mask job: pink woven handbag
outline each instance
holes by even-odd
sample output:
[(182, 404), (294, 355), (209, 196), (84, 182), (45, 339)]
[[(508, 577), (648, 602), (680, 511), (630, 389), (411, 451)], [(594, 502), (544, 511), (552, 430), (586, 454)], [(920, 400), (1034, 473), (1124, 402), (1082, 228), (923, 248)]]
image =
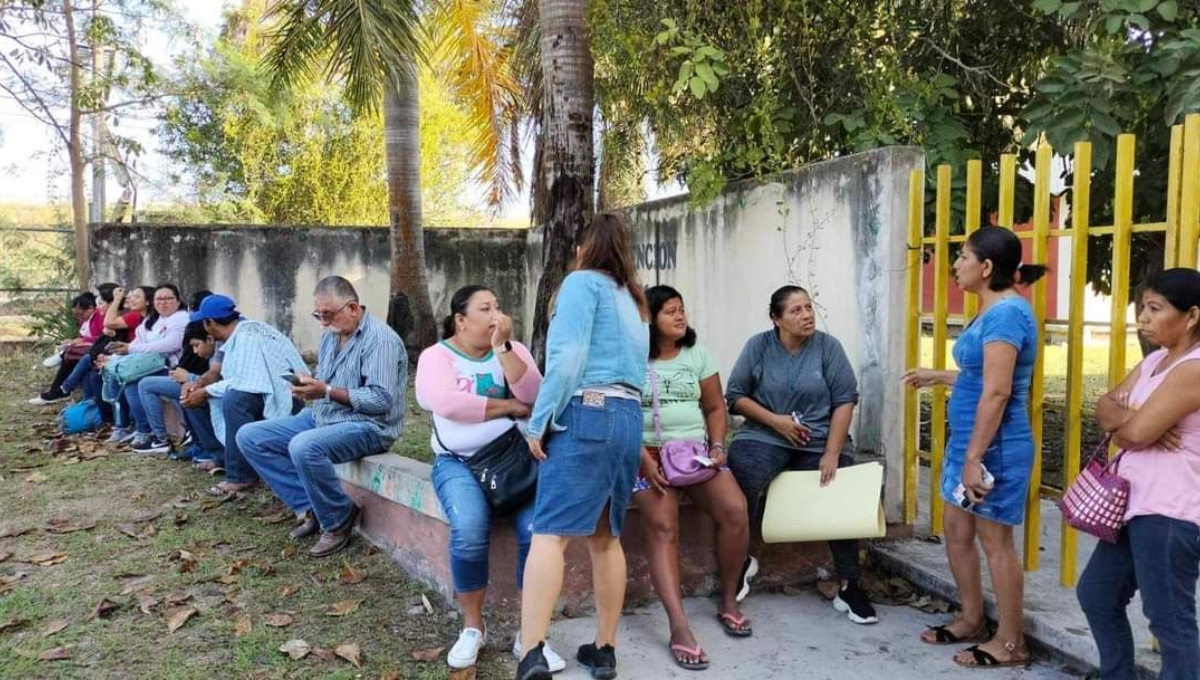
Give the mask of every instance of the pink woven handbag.
[(1057, 504), (1071, 527), (1111, 543), (1116, 543), (1125, 521), (1129, 498), (1129, 481), (1117, 475), (1118, 463), (1126, 451), (1121, 452), (1110, 461), (1105, 460), (1111, 437), (1106, 437), (1095, 450), (1085, 466)]

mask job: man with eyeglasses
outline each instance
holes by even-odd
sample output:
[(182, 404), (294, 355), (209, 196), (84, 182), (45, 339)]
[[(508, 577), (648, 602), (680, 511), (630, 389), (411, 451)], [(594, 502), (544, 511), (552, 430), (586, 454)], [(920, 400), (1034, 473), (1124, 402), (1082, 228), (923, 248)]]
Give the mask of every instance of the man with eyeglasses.
[(382, 321), (368, 313), (352, 284), (341, 276), (322, 278), (314, 292), (314, 317), (326, 329), (321, 338), (315, 375), (298, 377), (291, 393), (311, 404), (297, 415), (248, 425), (237, 434), (239, 446), (261, 477), (292, 510), (304, 518), (289, 534), (294, 541), (320, 531), (320, 538), (308, 552), (314, 557), (324, 557), (344, 549), (351, 539), (360, 511), (342, 489), (334, 465), (386, 452), (403, 428), (408, 361), (405, 347), (397, 334)]
[(308, 375), (309, 370), (292, 342), (278, 330), (266, 323), (244, 319), (231, 298), (221, 295), (210, 295), (203, 300), (190, 320), (203, 322), (205, 331), (220, 344), (219, 372), (210, 371), (196, 381), (183, 384), (181, 402), (185, 408), (198, 408), (209, 398), (220, 398), (220, 411), (224, 427), (217, 429), (217, 434), (224, 433), (224, 460), (219, 466), (225, 469), (225, 479), (208, 490), (209, 495), (223, 497), (246, 490), (256, 484), (258, 476), (238, 442), (237, 434), (249, 424), (267, 419), (286, 417), (299, 410), (300, 403), (292, 397), (289, 384), (282, 376), (288, 374)]

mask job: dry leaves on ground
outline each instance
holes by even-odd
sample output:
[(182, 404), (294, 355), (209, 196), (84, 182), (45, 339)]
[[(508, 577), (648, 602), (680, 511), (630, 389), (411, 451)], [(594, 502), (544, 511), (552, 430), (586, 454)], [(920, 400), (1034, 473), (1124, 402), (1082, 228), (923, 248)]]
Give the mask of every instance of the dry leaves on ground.
[(444, 647), (438, 647), (434, 648), (413, 651), (411, 655), (414, 660), (424, 662), (430, 662), (438, 660), (440, 657)]
[(68, 649), (64, 647), (57, 647), (43, 652), (38, 655), (38, 660), (43, 662), (65, 660), (70, 659), (70, 653)]
[(70, 621), (63, 619), (57, 619), (49, 622), (42, 633), (42, 637), (45, 638), (49, 637), (69, 627)]
[(17, 526), (6, 529), (0, 533), (0, 538), (7, 538), (18, 537), (33, 531), (33, 527), (29, 526)]
[(35, 484), (47, 481), (47, 476), (40, 472), (33, 472), (33, 473), (24, 478), (25, 483)]
[(349, 600), (337, 602), (331, 605), (326, 609), (325, 614), (328, 616), (342, 617), (352, 613), (357, 610), (364, 601), (362, 598), (357, 600)]
[(139, 592), (136, 596), (138, 603), (139, 609), (143, 614), (152, 615), (152, 609), (159, 604), (159, 600), (147, 592)]
[(248, 634), (252, 631), (252, 622), (251, 617), (247, 615), (243, 615), (235, 621), (233, 633), (234, 633), (235, 638), (241, 638)]
[(462, 669), (450, 670), (446, 680), (475, 680), (476, 676), (476, 666), (472, 666)]
[(357, 643), (350, 643), (337, 646), (334, 651), (337, 656), (342, 658), (349, 662), (357, 668), (361, 668), (361, 659), (362, 653), (360, 647)]
[(13, 556), (13, 552), (0, 552), (0, 564), (8, 560)]
[(401, 680), (401, 676), (399, 671), (391, 670), (386, 671), (381, 675), (379, 680)]
[(120, 605), (106, 597), (104, 597), (96, 604), (88, 618), (90, 619), (101, 618), (106, 618), (118, 609)]
[(284, 613), (275, 613), (273, 614), (269, 614), (264, 617), (264, 623), (269, 626), (274, 627), (285, 627), (289, 625), (293, 622), (293, 617)]
[(12, 630), (23, 627), (29, 623), (28, 619), (16, 618), (0, 623), (0, 633), (6, 632)]
[(306, 641), (299, 639), (294, 639), (288, 641), (279, 647), (279, 651), (286, 653), (291, 659), (296, 660), (301, 659), (309, 654), (311, 650), (310, 646)]
[(135, 524), (126, 523), (118, 525), (118, 530), (123, 534), (131, 538), (138, 540), (154, 536), (157, 532), (155, 525), (151, 524), (147, 524), (144, 529), (139, 530)]
[(67, 554), (63, 553), (46, 553), (33, 556), (25, 561), (40, 566), (51, 566), (59, 564), (63, 562), (67, 559)]
[(96, 522), (80, 525), (74, 524), (68, 519), (50, 519), (45, 528), (47, 532), (57, 534), (68, 534), (95, 528)]
[(333, 650), (321, 648), (312, 648), (312, 655), (323, 661), (328, 662), (336, 658), (336, 656)]
[(198, 612), (194, 607), (185, 607), (171, 610), (168, 612), (167, 625), (169, 633), (173, 633), (185, 624), (191, 618)]
[(365, 570), (355, 568), (349, 564), (345, 563), (340, 573), (340, 579), (342, 583), (349, 585), (354, 585), (360, 583), (365, 580), (367, 574)]
[(300, 590), (300, 586), (292, 585), (285, 585), (281, 590), (280, 596), (283, 598), (287, 598), (294, 594)]

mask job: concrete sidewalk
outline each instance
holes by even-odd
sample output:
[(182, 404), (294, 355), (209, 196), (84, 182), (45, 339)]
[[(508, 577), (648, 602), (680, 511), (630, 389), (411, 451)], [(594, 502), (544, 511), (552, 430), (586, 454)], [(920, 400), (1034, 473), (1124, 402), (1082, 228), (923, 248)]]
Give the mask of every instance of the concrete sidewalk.
[[(1025, 573), (1025, 624), (1027, 635), (1052, 654), (1078, 668), (1095, 667), (1099, 661), (1098, 652), (1073, 588), (1064, 588), (1059, 582), (1062, 515), (1053, 502), (1043, 500), (1040, 505), (1041, 530), (1040, 535), (1039, 570)], [(872, 542), (871, 548), (872, 560), (885, 570), (906, 578), (919, 589), (957, 603), (958, 597), (942, 544), (916, 539)], [(1160, 656), (1151, 651), (1149, 625), (1143, 613), (1140, 598), (1136, 596), (1127, 609), (1136, 646), (1139, 678), (1155, 678), (1161, 665)], [(927, 536), (929, 531), (929, 499), (928, 470), (922, 466), (919, 502), (920, 514), (916, 526), (917, 537)], [(1076, 576), (1082, 572), (1097, 542), (1093, 537), (1080, 533), (1078, 540), (1078, 558), (1075, 566)], [(984, 573), (985, 596), (989, 616), (994, 619), (994, 601), (985, 560), (981, 559)], [(1023, 554), (1023, 530), (1016, 531), (1018, 553)]]
[[(859, 627), (838, 612), (813, 589), (794, 595), (752, 593), (742, 605), (755, 630), (751, 638), (737, 639), (725, 635), (715, 617), (716, 600), (692, 598), (685, 603), (695, 634), (713, 662), (706, 672), (687, 671), (675, 665), (667, 649), (668, 634), (666, 616), (658, 604), (638, 609), (622, 618), (618, 646), (618, 677), (632, 680), (684, 679), (759, 680), (769, 679), (846, 680), (870, 677), (892, 680), (960, 679), (976, 671), (960, 668), (951, 661), (956, 647), (939, 647), (922, 644), (918, 638), (924, 627), (945, 621), (945, 616), (928, 614), (909, 607), (879, 607), (880, 624)], [(591, 617), (555, 621), (551, 628), (552, 646), (568, 660), (568, 669), (554, 677), (560, 680), (587, 680), (592, 676), (572, 659), (577, 646), (593, 640), (595, 620)], [(992, 680), (1073, 680), (1079, 676), (1064, 672), (1059, 665), (1039, 660), (1031, 669), (998, 669), (982, 673)]]

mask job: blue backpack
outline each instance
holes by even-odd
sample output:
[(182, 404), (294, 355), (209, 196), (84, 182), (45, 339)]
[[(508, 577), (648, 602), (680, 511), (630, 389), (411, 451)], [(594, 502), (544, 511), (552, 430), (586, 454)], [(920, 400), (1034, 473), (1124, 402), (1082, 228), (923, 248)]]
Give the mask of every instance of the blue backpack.
[(59, 416), (60, 428), (64, 434), (70, 435), (93, 431), (100, 427), (102, 420), (99, 408), (93, 399), (88, 398), (72, 404), (63, 410)]

